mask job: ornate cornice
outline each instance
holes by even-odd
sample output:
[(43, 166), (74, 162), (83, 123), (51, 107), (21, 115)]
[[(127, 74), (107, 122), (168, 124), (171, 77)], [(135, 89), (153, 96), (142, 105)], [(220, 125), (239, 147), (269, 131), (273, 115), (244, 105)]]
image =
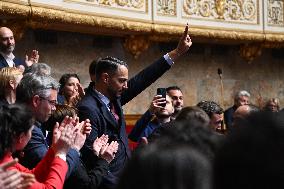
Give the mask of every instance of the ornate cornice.
[[(111, 18), (86, 14), (64, 10), (50, 8), (4, 2), (0, 2), (0, 13), (7, 16), (9, 18), (26, 20), (26, 25), (33, 28), (51, 29), (89, 33), (100, 33), (100, 31), (116, 31), (115, 34), (130, 35), (136, 34), (149, 35), (149, 39), (159, 41), (176, 40), (179, 35), (183, 32), (184, 26), (178, 25), (170, 25), (155, 23), (149, 23), (135, 20), (116, 18)], [(255, 31), (245, 31), (241, 30), (237, 31), (229, 30), (227, 28), (221, 29), (215, 29), (203, 27), (190, 27), (190, 33), (192, 37), (203, 38), (213, 40), (227, 40), (234, 41), (238, 43), (249, 42), (264, 42), (271, 43), (275, 42), (280, 43), (284, 43), (284, 34), (273, 34)]]

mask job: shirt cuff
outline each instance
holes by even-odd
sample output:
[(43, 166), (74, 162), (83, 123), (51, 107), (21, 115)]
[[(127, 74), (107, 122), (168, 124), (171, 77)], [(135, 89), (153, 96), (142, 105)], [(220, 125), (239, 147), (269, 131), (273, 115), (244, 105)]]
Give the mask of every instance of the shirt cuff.
[(54, 156), (57, 157), (61, 159), (66, 162), (66, 154), (63, 154), (59, 153)]
[(171, 59), (168, 53), (163, 56), (167, 63), (171, 66), (174, 64), (173, 60)]

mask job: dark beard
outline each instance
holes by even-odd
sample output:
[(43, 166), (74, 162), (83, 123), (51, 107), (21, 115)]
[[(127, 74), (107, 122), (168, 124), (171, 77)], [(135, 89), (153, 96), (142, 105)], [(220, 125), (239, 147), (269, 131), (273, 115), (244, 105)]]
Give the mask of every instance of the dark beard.
[(109, 95), (109, 97), (110, 99), (108, 100), (112, 100), (110, 101), (118, 99), (120, 97), (117, 96), (115, 91), (110, 87), (109, 88), (108, 86), (107, 91)]
[(3, 46), (5, 45), (0, 45), (0, 48), (1, 52), (8, 54), (9, 53), (13, 52), (15, 48), (15, 46), (11, 45), (9, 47)]

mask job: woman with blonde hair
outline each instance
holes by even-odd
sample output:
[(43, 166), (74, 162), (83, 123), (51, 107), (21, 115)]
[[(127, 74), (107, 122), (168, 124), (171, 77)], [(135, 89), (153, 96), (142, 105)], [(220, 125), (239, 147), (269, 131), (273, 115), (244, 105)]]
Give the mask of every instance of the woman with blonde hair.
[(23, 72), (19, 69), (15, 67), (3, 67), (5, 68), (0, 69), (0, 106), (4, 105), (4, 104), (8, 105), (9, 104), (14, 104), (16, 100), (16, 88), (21, 80), (23, 76)]

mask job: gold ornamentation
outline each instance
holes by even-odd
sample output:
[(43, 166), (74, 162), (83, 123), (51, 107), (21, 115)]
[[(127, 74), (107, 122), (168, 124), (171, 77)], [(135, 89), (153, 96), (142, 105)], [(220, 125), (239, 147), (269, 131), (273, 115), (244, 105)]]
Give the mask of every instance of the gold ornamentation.
[(284, 4), (283, 0), (268, 0), (268, 11), (267, 9), (268, 14), (267, 19), (268, 25), (275, 26), (284, 26), (284, 22), (283, 18), (284, 14), (283, 12)]
[(157, 13), (163, 15), (170, 15), (175, 16), (176, 14), (176, 0), (157, 0)]
[(258, 18), (257, 20), (258, 14), (257, 16), (258, 3), (257, 5), (258, 0), (183, 0), (183, 15), (188, 16), (192, 18), (211, 19), (209, 20), (221, 19), (227, 22), (239, 22), (246, 23), (257, 24)]
[(250, 63), (257, 57), (261, 55), (262, 51), (262, 45), (258, 43), (254, 43), (252, 44), (246, 44), (241, 46), (240, 49), (240, 56), (245, 59), (248, 63)]
[(210, 0), (201, 0), (200, 3), (200, 7), (199, 11), (201, 16), (204, 17), (209, 17), (211, 13), (212, 5)]
[[(106, 30), (110, 34), (115, 33), (115, 35), (121, 35), (137, 33), (151, 34), (151, 40), (160, 41), (177, 40), (184, 30), (184, 26), (171, 25), (152, 23), (148, 23), (136, 21), (129, 19), (124, 19), (110, 18), (71, 12), (36, 6), (32, 6), (23, 5), (0, 1), (0, 15), (4, 15), (8, 18), (21, 19), (26, 21), (26, 26), (34, 28), (63, 30), (66, 31), (87, 33), (94, 34), (105, 34)], [(223, 41), (227, 40), (247, 42), (254, 42), (283, 43), (284, 41), (284, 33), (268, 33), (265, 31), (254, 31), (230, 30), (225, 28), (221, 29), (218, 29), (210, 27), (200, 27), (190, 26), (190, 35), (194, 38), (202, 38), (210, 40), (214, 39), (216, 41)], [(198, 1), (196, 0), (187, 0), (188, 3)], [(99, 30), (102, 33), (98, 33)]]
[(216, 12), (221, 20), (222, 19), (224, 18), (225, 8), (225, 0), (215, 0), (216, 7), (215, 5), (216, 9)]
[(129, 51), (129, 52), (133, 54), (135, 59), (137, 59), (142, 52), (147, 50), (149, 48), (150, 42), (148, 38), (149, 37), (143, 36), (136, 36), (132, 35), (125, 39), (124, 47)]

